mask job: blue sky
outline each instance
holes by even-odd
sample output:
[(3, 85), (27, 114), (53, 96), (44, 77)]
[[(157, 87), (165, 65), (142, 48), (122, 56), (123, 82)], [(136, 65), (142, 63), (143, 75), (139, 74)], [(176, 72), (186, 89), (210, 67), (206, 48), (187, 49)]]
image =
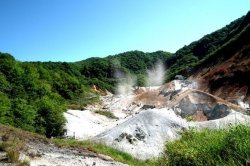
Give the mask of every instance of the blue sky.
[(245, 14), (250, 10), (250, 0), (158, 0), (0, 0), (0, 52), (7, 52), (13, 55), (17, 59), (21, 61), (66, 61), (70, 62), (82, 60), (94, 56), (102, 57), (132, 50), (140, 50), (146, 52), (151, 52), (161, 50), (173, 52), (195, 40), (222, 27)]

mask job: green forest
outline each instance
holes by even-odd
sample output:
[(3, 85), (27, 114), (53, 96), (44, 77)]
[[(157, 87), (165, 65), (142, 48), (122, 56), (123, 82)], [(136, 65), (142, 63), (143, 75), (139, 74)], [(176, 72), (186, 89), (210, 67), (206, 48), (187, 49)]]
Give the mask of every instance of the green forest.
[(139, 51), (131, 51), (102, 58), (96, 57), (73, 63), (63, 62), (21, 62), (17, 60), (11, 55), (7, 53), (0, 53), (0, 123), (5, 124), (46, 135), (48, 137), (63, 135), (63, 127), (65, 123), (63, 112), (72, 107), (81, 109), (84, 105), (98, 102), (98, 98), (99, 94), (91, 89), (93, 85), (97, 86), (100, 90), (114, 92), (118, 79), (115, 75), (116, 71), (122, 72), (124, 77), (130, 73), (136, 75), (138, 79), (137, 85), (142, 86), (146, 84), (144, 78), (147, 70), (153, 67), (158, 61), (162, 61), (166, 68), (165, 82), (172, 80), (176, 74), (180, 74), (187, 76), (194, 72), (202, 65), (208, 63), (229, 52), (236, 50), (238, 46), (248, 42), (250, 29), (249, 25), (250, 19), (250, 13), (234, 21), (228, 25), (180, 49), (175, 53), (160, 51), (150, 53), (146, 53)]

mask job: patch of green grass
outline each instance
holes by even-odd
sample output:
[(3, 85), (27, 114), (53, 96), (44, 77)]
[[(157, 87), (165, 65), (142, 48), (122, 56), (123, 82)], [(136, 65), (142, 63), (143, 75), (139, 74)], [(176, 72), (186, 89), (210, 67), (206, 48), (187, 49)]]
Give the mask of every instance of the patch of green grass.
[(92, 95), (94, 94), (90, 94), (88, 94), (93, 96), (91, 97), (84, 97), (72, 100), (67, 101), (67, 107), (68, 109), (79, 110), (84, 110), (84, 108), (88, 105), (99, 104), (101, 102), (98, 94)]
[(250, 164), (250, 127), (248, 126), (238, 125), (240, 126), (235, 126), (228, 129), (213, 130), (205, 129), (201, 131), (194, 130), (190, 130), (183, 133), (181, 139), (166, 144), (165, 157), (160, 161), (166, 165), (221, 165), (246, 165)]
[(188, 115), (184, 118), (189, 122), (193, 121), (193, 117), (190, 115)]
[(86, 149), (95, 153), (102, 154), (109, 156), (116, 161), (117, 161), (133, 166), (147, 166), (155, 165), (156, 161), (150, 161), (148, 160), (144, 161), (136, 159), (129, 154), (113, 148), (107, 146), (103, 144), (92, 142), (94, 141), (82, 141), (72, 140), (58, 139), (54, 139), (53, 142), (57, 145), (63, 147), (70, 147), (82, 149)]
[(112, 112), (103, 110), (98, 110), (94, 111), (94, 112), (107, 117), (113, 119), (118, 119)]

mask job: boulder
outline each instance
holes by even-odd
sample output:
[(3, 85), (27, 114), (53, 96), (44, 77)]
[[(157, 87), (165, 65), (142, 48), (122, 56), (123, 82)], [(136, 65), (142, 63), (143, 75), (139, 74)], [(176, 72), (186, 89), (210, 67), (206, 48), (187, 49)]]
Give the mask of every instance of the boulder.
[(186, 78), (184, 76), (180, 75), (176, 75), (175, 78), (177, 80), (184, 80)]
[(222, 118), (226, 116), (230, 113), (230, 110), (228, 106), (224, 104), (216, 104), (214, 108), (210, 110), (205, 110), (204, 113), (208, 119), (208, 120), (212, 120)]

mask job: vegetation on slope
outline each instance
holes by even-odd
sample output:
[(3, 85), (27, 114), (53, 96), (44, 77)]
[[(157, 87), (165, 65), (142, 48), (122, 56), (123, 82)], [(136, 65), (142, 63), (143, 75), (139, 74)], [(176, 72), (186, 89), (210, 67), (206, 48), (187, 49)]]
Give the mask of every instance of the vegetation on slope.
[(0, 151), (6, 152), (6, 157), (5, 161), (7, 166), (7, 163), (13, 163), (18, 166), (30, 166), (29, 161), (21, 161), (19, 160), (20, 156), (20, 150), (24, 148), (24, 145), (22, 141), (21, 141), (17, 138), (12, 137), (8, 137), (8, 135), (4, 135), (3, 138), (4, 138), (3, 142), (0, 142)]
[(105, 116), (112, 119), (118, 119), (112, 112), (104, 110), (95, 110), (94, 112), (101, 115)]
[(125, 78), (127, 74), (132, 74), (136, 75), (138, 79), (137, 82), (138, 85), (144, 85), (145, 83), (144, 75), (146, 75), (147, 69), (153, 68), (155, 64), (159, 61), (165, 61), (172, 56), (169, 52), (159, 51), (151, 53), (146, 53), (139, 51), (130, 51), (126, 52), (112, 56), (109, 56), (105, 58), (91, 58), (75, 63), (79, 66), (81, 74), (85, 77), (91, 79), (91, 83), (106, 89), (110, 91), (114, 91), (114, 86), (118, 79)]
[[(250, 35), (250, 24), (247, 26), (238, 34), (229, 41), (219, 48), (219, 49), (212, 53), (205, 56), (200, 62), (196, 64), (195, 69), (199, 69), (199, 68), (207, 66), (207, 67), (224, 61), (230, 58), (230, 57), (238, 52), (244, 47), (250, 44), (250, 39), (249, 41)], [(247, 56), (248, 52), (246, 50), (243, 55), (243, 56)]]
[[(168, 68), (167, 80), (173, 79), (173, 77), (177, 74), (182, 74), (187, 76), (193, 73), (195, 69), (194, 67), (200, 64), (206, 60), (209, 56), (213, 56), (214, 53), (227, 43), (230, 43), (231, 41), (236, 39), (239, 34), (249, 25), (250, 21), (250, 12), (248, 12), (247, 15), (235, 20), (228, 25), (210, 34), (204, 36), (204, 37), (197, 41), (192, 42), (192, 43), (187, 46), (185, 46), (177, 51), (171, 58), (166, 61), (166, 66), (167, 64)], [(218, 57), (224, 55), (222, 54), (218, 54), (217, 52), (216, 56)], [(232, 46), (230, 49), (234, 49)]]
[(49, 143), (49, 140), (43, 136), (34, 133), (28, 132), (27, 132), (23, 130), (8, 126), (0, 124), (0, 152), (5, 152), (6, 154), (6, 161), (1, 159), (0, 164), (12, 165), (10, 164), (11, 162), (13, 166), (14, 165), (19, 166), (30, 166), (29, 161), (25, 160), (18, 160), (20, 159), (19, 157), (21, 153), (21, 151), (27, 150), (27, 148), (25, 146), (26, 142), (33, 141), (37, 141), (37, 142), (41, 141), (45, 143)]
[(178, 140), (166, 143), (166, 148), (164, 156), (159, 162), (163, 165), (218, 165), (249, 165), (250, 161), (250, 126), (237, 125), (227, 129), (223, 129), (215, 130), (204, 129), (201, 131), (193, 130), (189, 130), (181, 134), (182, 138)]
[(66, 103), (78, 100), (79, 96), (83, 98), (90, 93), (89, 87), (85, 86), (79, 76), (79, 78), (69, 72), (68, 67), (65, 67), (65, 70), (61, 69), (59, 64), (55, 65), (52, 69), (45, 65), (20, 62), (16, 61), (11, 55), (0, 53), (0, 123), (7, 124), (30, 131), (33, 131), (42, 134), (44, 134), (48, 137), (62, 135), (63, 133), (63, 128), (65, 121), (63, 114), (66, 109)]

